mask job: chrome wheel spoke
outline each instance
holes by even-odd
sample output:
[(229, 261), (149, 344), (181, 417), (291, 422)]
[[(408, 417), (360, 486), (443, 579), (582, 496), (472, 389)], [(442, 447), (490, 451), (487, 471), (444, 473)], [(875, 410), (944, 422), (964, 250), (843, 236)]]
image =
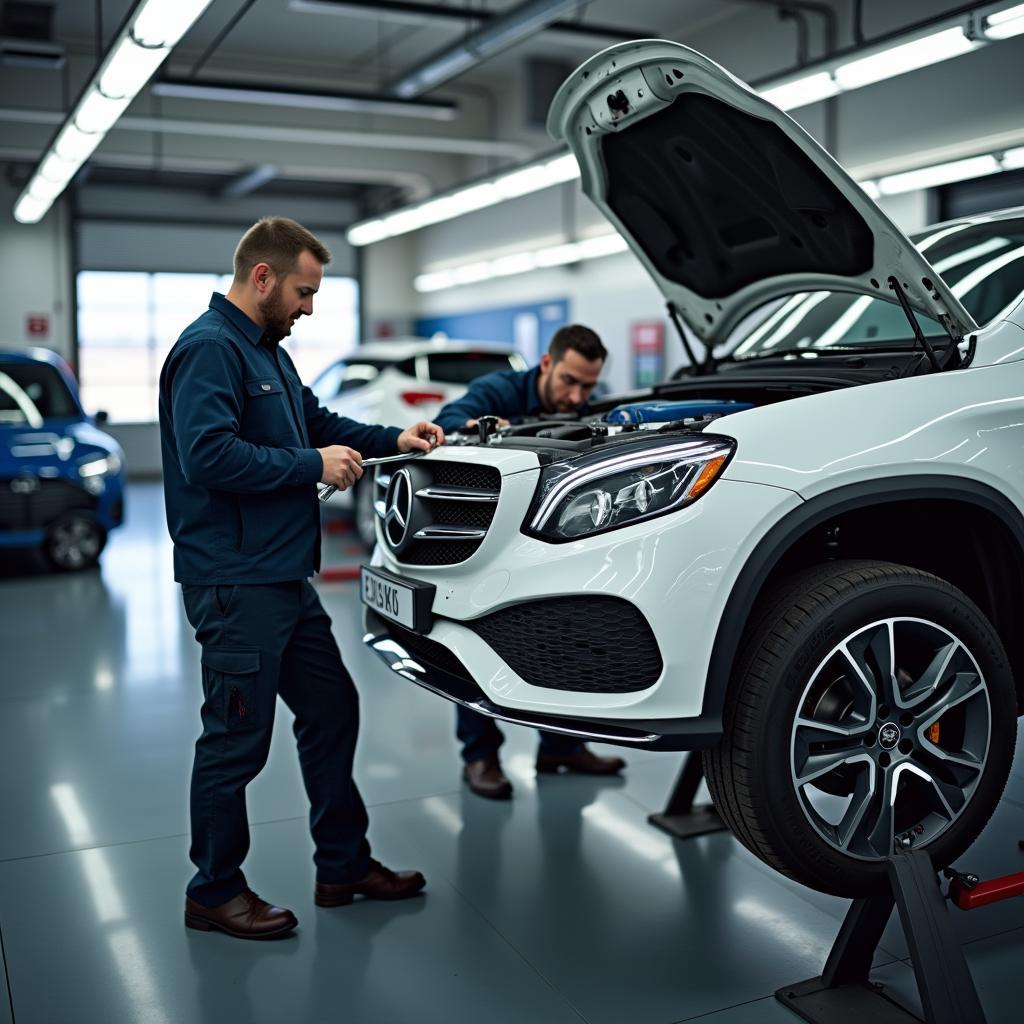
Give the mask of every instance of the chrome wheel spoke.
[(912, 709), (925, 702), (937, 692), (945, 679), (956, 654), (962, 649), (960, 644), (955, 641), (939, 648), (928, 667), (915, 682), (897, 696), (899, 706), (908, 709)]
[(861, 773), (857, 780), (849, 807), (841, 820), (836, 827), (836, 840), (841, 849), (848, 850), (852, 842), (860, 833), (875, 797), (876, 769), (872, 761), (868, 759), (867, 769)]
[(985, 698), (985, 685), (974, 671), (968, 672), (957, 672), (949, 684), (936, 693), (930, 702), (925, 702), (916, 712), (920, 718), (926, 718), (929, 724), (938, 720), (948, 712), (959, 705), (976, 697)]
[(877, 786), (872, 805), (873, 816), (866, 815), (861, 832), (866, 840), (866, 844), (878, 858), (892, 855), (894, 845), (895, 799), (895, 773), (891, 771), (882, 771), (880, 775), (881, 786)]
[(876, 703), (894, 704), (898, 690), (895, 680), (895, 644), (892, 620), (884, 620), (848, 639), (841, 648), (871, 691)]
[(797, 786), (804, 786), (844, 767), (865, 762), (871, 763), (871, 759), (864, 751), (862, 745), (858, 743), (854, 746), (844, 746), (808, 754), (796, 772), (794, 779)]

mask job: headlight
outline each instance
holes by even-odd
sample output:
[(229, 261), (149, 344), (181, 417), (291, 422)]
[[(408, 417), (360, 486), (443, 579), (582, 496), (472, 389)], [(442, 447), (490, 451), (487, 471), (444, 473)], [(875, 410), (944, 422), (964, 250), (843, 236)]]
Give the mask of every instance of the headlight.
[(549, 541), (564, 541), (597, 534), (680, 509), (698, 499), (720, 475), (736, 447), (731, 439), (715, 436), (703, 436), (699, 439), (669, 442), (664, 439), (640, 442), (614, 452), (607, 449), (543, 469), (537, 491), (524, 525), (525, 532)]
[(86, 461), (79, 465), (78, 470), (81, 477), (86, 478), (108, 475), (117, 472), (121, 466), (121, 459), (115, 454), (111, 454)]

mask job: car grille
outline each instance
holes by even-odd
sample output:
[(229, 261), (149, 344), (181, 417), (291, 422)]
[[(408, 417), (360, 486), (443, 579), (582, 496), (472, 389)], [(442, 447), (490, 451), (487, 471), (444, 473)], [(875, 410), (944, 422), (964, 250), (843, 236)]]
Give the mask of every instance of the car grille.
[(73, 510), (94, 510), (98, 501), (82, 489), (66, 481), (23, 477), (0, 480), (0, 531), (15, 531), (36, 529), (47, 526), (66, 513)]
[[(406, 539), (396, 545), (389, 540), (389, 545), (399, 561), (405, 564), (435, 566), (456, 564), (465, 561), (479, 548), (493, 520), (500, 491), (501, 479), (499, 471), (493, 467), (438, 461), (408, 463), (406, 470), (411, 477), (413, 494), (410, 524)], [(385, 501), (394, 472), (377, 474), (377, 514), (383, 518), (387, 511)]]
[(549, 599), (514, 605), (484, 617), (460, 623), (475, 632), (525, 681), (538, 687), (575, 692), (624, 693), (646, 689), (654, 684), (662, 672), (663, 664), (655, 636), (642, 613), (632, 603), (615, 597), (581, 596)]

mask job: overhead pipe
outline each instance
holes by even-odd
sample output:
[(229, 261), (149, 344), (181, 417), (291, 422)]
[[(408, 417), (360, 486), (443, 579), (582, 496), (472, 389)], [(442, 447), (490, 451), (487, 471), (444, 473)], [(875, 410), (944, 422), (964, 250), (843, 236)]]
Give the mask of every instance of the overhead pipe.
[(513, 9), (490, 22), (458, 43), (438, 52), (391, 83), (384, 92), (405, 99), (414, 98), (450, 80), (549, 26), (567, 11), (578, 11), (589, 4), (591, 0), (526, 0)]
[[(456, 23), (460, 25), (488, 23), (502, 17), (501, 13), (478, 8), (459, 7), (408, 0), (289, 0), (288, 8), (296, 12), (372, 18), (407, 24), (424, 24), (443, 22)], [(656, 35), (648, 29), (633, 29), (621, 26), (586, 24), (556, 20), (544, 28), (548, 33), (577, 37), (597, 45), (602, 43), (606, 45)]]

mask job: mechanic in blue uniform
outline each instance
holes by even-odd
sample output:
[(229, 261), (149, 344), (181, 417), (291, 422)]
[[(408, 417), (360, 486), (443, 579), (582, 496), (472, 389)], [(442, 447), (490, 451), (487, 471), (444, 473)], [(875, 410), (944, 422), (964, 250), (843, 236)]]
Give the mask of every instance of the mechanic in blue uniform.
[[(587, 400), (597, 384), (607, 353), (596, 332), (582, 325), (568, 325), (557, 330), (539, 365), (527, 371), (500, 370), (475, 379), (464, 396), (444, 406), (436, 418), (441, 428), (450, 432), (474, 427), (481, 416), (494, 415), (503, 423), (522, 421), (541, 414), (568, 413), (587, 414)], [(501, 769), (499, 750), (505, 738), (493, 719), (459, 705), (457, 709), (457, 737), (462, 742), (463, 778), (473, 793), (493, 799), (508, 799), (512, 794), (512, 785)], [(541, 730), (535, 768), (541, 773), (576, 772), (602, 775), (618, 773), (626, 764), (620, 757), (599, 757), (577, 739)]]
[(191, 785), (191, 858), (197, 869), (187, 888), (185, 924), (193, 929), (222, 931), (239, 938), (270, 938), (290, 932), (298, 923), (292, 911), (268, 904), (252, 892), (240, 867), (250, 847), (245, 790), (267, 761), (278, 694), (292, 711), (300, 764), (309, 801), (316, 870), (315, 901), (318, 906), (348, 905), (356, 895), (376, 899), (401, 899), (418, 893), (426, 883), (419, 871), (393, 872), (371, 858), (366, 836), (368, 815), (351, 773), (358, 728), (358, 696), (331, 631), (331, 623), (308, 579), (320, 568), (320, 527), (317, 482), (348, 488), (362, 475), (361, 458), (429, 448), (445, 440), (440, 427), (423, 421), (409, 428), (370, 426), (339, 417), (319, 406), (280, 344), (301, 315), (310, 315), (330, 253), (316, 237), (292, 220), (276, 217), (260, 220), (241, 239), (234, 257), (234, 279), (226, 295), (214, 293), (208, 310), (184, 331), (166, 358), (160, 378), (159, 410), (167, 519), (174, 546), (175, 579), (181, 583), (186, 613), (202, 649), (202, 733), (196, 744)]

